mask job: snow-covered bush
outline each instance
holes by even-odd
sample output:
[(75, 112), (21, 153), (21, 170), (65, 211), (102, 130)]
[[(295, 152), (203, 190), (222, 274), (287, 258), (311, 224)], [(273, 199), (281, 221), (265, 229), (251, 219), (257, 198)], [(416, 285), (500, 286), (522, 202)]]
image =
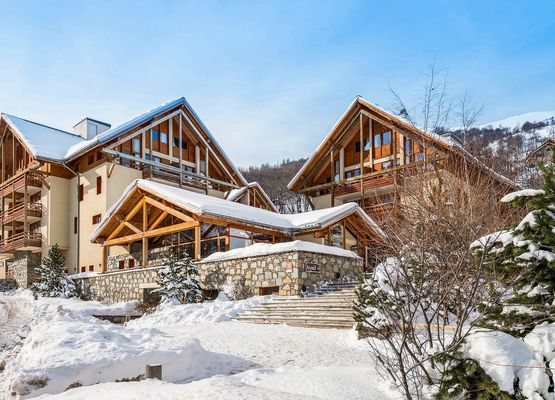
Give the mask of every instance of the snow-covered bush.
[(162, 302), (196, 303), (202, 301), (202, 294), (198, 278), (198, 270), (190, 257), (186, 256), (180, 259), (175, 251), (169, 249), (164, 260), (164, 266), (157, 270), (160, 287), (152, 291), (161, 295)]
[(42, 259), (42, 266), (35, 268), (37, 282), (30, 287), (36, 294), (47, 297), (60, 297), (67, 298), (77, 296), (76, 288), (73, 280), (65, 276), (65, 257), (57, 244), (48, 250), (48, 256)]

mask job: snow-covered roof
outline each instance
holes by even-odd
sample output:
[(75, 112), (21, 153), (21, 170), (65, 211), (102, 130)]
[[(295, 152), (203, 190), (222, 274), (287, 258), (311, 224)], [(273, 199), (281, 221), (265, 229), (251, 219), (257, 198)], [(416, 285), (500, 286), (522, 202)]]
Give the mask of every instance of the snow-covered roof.
[(71, 159), (99, 144), (105, 143), (117, 137), (123, 133), (135, 127), (148, 121), (154, 117), (171, 109), (178, 106), (187, 104), (184, 97), (180, 97), (180, 98), (164, 103), (126, 121), (110, 129), (105, 131), (90, 139), (75, 145), (67, 149), (67, 152), (64, 158)]
[(33, 155), (34, 157), (53, 161), (61, 161), (66, 155), (68, 148), (81, 144), (86, 141), (81, 136), (24, 119), (11, 115), (3, 113), (2, 116), (13, 131), (17, 133)]
[(259, 191), (260, 195), (261, 195), (274, 211), (278, 212), (277, 208), (265, 191), (262, 187), (258, 182), (254, 181), (255, 182), (249, 182), (248, 185), (239, 188), (233, 189), (226, 193), (225, 199), (229, 201), (234, 201), (234, 202), (238, 200), (246, 193), (249, 188), (254, 188)]
[(281, 214), (271, 211), (198, 193), (157, 182), (141, 179), (137, 179), (126, 188), (122, 195), (108, 211), (101, 222), (91, 234), (89, 239), (94, 240), (102, 230), (119, 207), (136, 188), (144, 190), (177, 206), (195, 215), (222, 218), (262, 228), (279, 231), (289, 234), (301, 233), (305, 231), (323, 228), (335, 223), (351, 215), (356, 214), (366, 223), (368, 227), (379, 235), (383, 235), (383, 233), (375, 222), (355, 203), (348, 203), (335, 207), (295, 214)]
[(211, 262), (232, 259), (252, 257), (264, 255), (295, 251), (302, 251), (340, 256), (354, 258), (361, 258), (352, 251), (336, 247), (299, 240), (289, 242), (272, 244), (262, 243), (257, 243), (243, 248), (239, 248), (223, 252), (216, 252), (203, 259), (202, 262)]

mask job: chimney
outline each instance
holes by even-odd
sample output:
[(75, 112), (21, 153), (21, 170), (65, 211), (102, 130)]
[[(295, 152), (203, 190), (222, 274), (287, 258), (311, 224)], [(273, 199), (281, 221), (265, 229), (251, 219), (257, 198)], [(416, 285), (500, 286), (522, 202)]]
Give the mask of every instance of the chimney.
[(86, 117), (74, 126), (73, 129), (74, 133), (82, 137), (87, 140), (91, 139), (97, 135), (109, 129), (110, 129), (111, 125), (107, 123), (96, 120)]

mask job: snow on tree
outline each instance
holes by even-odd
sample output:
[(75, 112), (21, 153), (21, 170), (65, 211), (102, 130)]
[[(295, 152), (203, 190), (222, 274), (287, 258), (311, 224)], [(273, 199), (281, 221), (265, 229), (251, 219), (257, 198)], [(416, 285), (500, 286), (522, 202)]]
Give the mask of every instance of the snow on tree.
[(181, 303), (194, 303), (202, 301), (202, 294), (198, 278), (199, 273), (191, 258), (187, 255), (180, 259), (174, 250), (169, 249), (164, 260), (164, 266), (157, 271), (159, 279), (160, 288), (153, 290), (154, 293), (159, 293), (161, 297), (162, 302), (173, 302), (178, 301)]
[(511, 193), (502, 198), (500, 202), (526, 207), (529, 211), (523, 219), (515, 226), (483, 237), (471, 245), (476, 252), (485, 256), (496, 274), (501, 285), (514, 287), (512, 293), (488, 313), (488, 326), (516, 335), (521, 336), (531, 331), (534, 327), (542, 322), (555, 322), (555, 308), (553, 304), (555, 297), (555, 164), (545, 165), (539, 163), (538, 167), (544, 182), (541, 190), (528, 189)]
[(57, 244), (48, 250), (48, 256), (42, 259), (42, 265), (35, 269), (38, 282), (34, 283), (30, 288), (37, 294), (47, 297), (58, 297), (67, 298), (77, 296), (75, 285), (73, 281), (65, 275), (65, 257)]

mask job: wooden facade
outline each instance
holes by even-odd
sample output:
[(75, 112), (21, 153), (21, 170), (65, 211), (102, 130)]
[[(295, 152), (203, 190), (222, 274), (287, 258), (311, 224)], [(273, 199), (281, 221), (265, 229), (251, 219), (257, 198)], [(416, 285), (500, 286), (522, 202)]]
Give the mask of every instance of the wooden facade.
[(396, 217), (398, 210), (398, 188), (408, 178), (431, 166), (436, 166), (457, 174), (462, 164), (476, 173), (485, 171), (495, 179), (502, 191), (514, 190), (515, 185), (507, 179), (499, 176), (481, 165), (461, 148), (447, 143), (440, 138), (426, 134), (413, 126), (358, 97), (290, 183), (288, 188), (298, 193), (306, 194), (317, 208), (333, 206), (351, 201), (357, 202), (374, 220), (381, 221)]

